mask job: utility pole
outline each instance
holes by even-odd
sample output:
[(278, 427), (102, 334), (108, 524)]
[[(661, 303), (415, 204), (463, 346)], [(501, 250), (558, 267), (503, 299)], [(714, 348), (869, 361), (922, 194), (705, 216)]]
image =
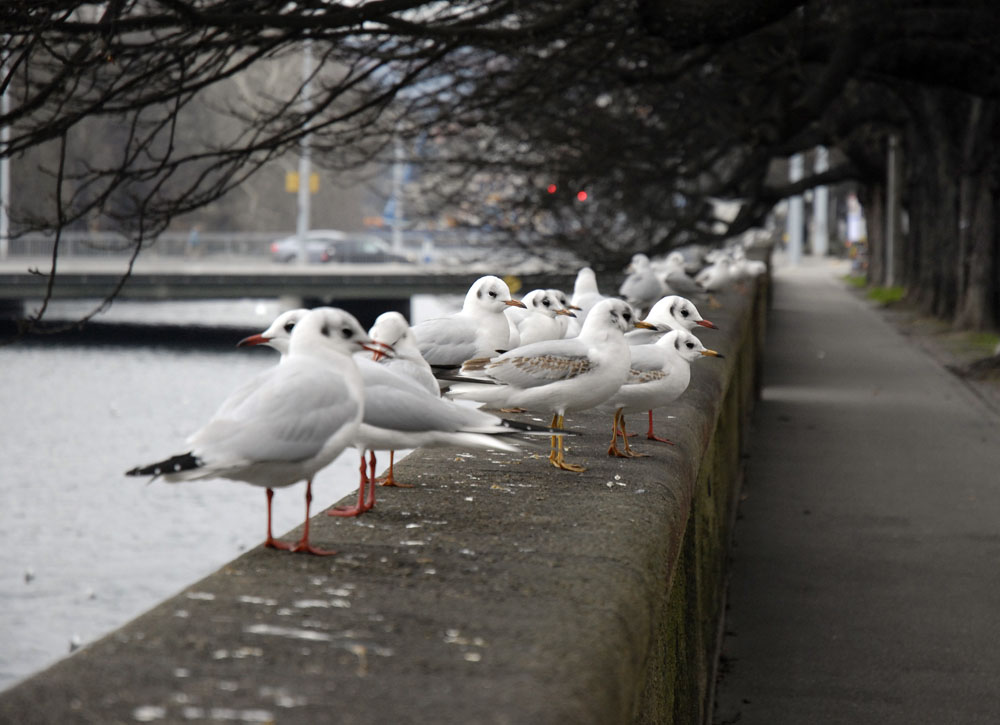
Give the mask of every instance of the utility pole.
[[(800, 264), (803, 247), (804, 201), (801, 194), (789, 198), (788, 213), (786, 224), (786, 230), (788, 237), (787, 254), (789, 264), (794, 265)], [(803, 178), (803, 154), (795, 154), (789, 160), (789, 179), (791, 183), (797, 182)]]
[[(824, 257), (828, 254), (829, 238), (828, 214), (829, 210), (829, 190), (827, 186), (823, 185), (815, 188), (813, 206), (813, 219), (811, 243), (813, 256)], [(820, 145), (816, 150), (814, 165), (815, 174), (821, 174), (829, 169), (828, 150)]]
[[(307, 264), (308, 260), (306, 239), (310, 226), (311, 163), (310, 134), (306, 133), (302, 137), (300, 144), (300, 155), (298, 169), (297, 216), (296, 235), (298, 239), (299, 253), (298, 258), (299, 264)], [(312, 109), (311, 90), (311, 79), (313, 71), (312, 39), (306, 39), (304, 43), (302, 69), (303, 82), (301, 87), (302, 105), (303, 114), (308, 118), (309, 113)]]
[(406, 168), (404, 161), (404, 151), (402, 141), (397, 137), (394, 141), (394, 159), (392, 179), (393, 218), (392, 223), (392, 248), (397, 253), (402, 253), (403, 249), (404, 201), (404, 184)]
[[(10, 125), (5, 123), (0, 128), (0, 259), (6, 259), (9, 254), (9, 216), (10, 194), (10, 160), (7, 152), (10, 140)], [(10, 110), (9, 83), (0, 95), (0, 116), (7, 116)], [(0, 83), (4, 82), (8, 76), (7, 54), (6, 50), (0, 50)]]

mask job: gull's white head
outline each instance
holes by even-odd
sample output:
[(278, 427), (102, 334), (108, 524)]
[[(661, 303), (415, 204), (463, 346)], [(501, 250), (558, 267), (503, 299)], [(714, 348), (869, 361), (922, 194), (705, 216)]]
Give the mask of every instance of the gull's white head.
[(581, 295), (599, 292), (595, 273), (593, 269), (589, 267), (582, 267), (578, 272), (574, 284), (574, 295)]
[(625, 271), (631, 273), (642, 271), (648, 269), (650, 266), (650, 260), (646, 254), (642, 253), (635, 253), (632, 257), (630, 262)]
[(615, 298), (608, 298), (597, 303), (588, 314), (581, 330), (580, 337), (613, 334), (618, 333), (623, 334), (634, 327), (649, 329), (655, 329), (654, 325), (638, 320), (632, 306), (623, 300)]
[[(414, 334), (407, 320), (401, 313), (394, 311), (389, 311), (378, 316), (369, 331), (369, 335), (377, 346), (384, 346), (392, 349), (395, 353), (393, 357), (400, 359), (423, 360)], [(380, 358), (383, 354), (377, 354), (376, 359)]]
[(283, 356), (288, 353), (292, 330), (296, 325), (310, 310), (302, 308), (297, 308), (285, 312), (279, 315), (266, 330), (261, 333), (244, 338), (238, 342), (237, 346), (265, 345), (278, 351)]
[(538, 289), (530, 292), (522, 298), (522, 302), (524, 303), (528, 310), (540, 313), (550, 318), (554, 318), (558, 315), (575, 316), (568, 308), (568, 303), (564, 304), (556, 297), (557, 290), (552, 290)]
[(463, 311), (480, 311), (501, 312), (508, 306), (525, 307), (524, 303), (512, 299), (508, 285), (501, 279), (495, 276), (486, 276), (477, 280), (470, 288), (466, 296), (463, 306)]
[(560, 308), (572, 312), (581, 309), (571, 304), (569, 295), (563, 291), (558, 289), (548, 289), (547, 292), (550, 296), (554, 298)]
[(721, 354), (713, 350), (705, 348), (702, 342), (692, 333), (686, 330), (672, 330), (659, 339), (655, 344), (669, 348), (673, 348), (680, 357), (689, 363), (703, 356), (717, 357), (722, 358)]
[(681, 252), (675, 251), (668, 254), (665, 261), (668, 266), (675, 268), (680, 268), (685, 266), (685, 260), (684, 256)]
[(645, 321), (654, 325), (661, 331), (670, 330), (690, 330), (697, 326), (701, 326), (713, 329), (717, 329), (713, 323), (702, 318), (694, 304), (688, 299), (675, 295), (670, 295), (662, 298), (653, 305), (646, 317)]
[(297, 322), (291, 332), (288, 355), (340, 355), (349, 357), (362, 349), (374, 352), (382, 352), (382, 348), (374, 346), (372, 339), (353, 315), (339, 308), (321, 307), (311, 310)]

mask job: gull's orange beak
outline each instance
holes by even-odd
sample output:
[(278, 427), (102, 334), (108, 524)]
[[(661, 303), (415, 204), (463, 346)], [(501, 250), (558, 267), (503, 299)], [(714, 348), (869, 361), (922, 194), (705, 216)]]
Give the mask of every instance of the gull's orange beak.
[[(561, 315), (573, 317), (575, 318), (577, 316), (573, 312), (568, 309), (560, 309), (556, 311), (556, 315)], [(575, 308), (578, 309), (580, 308)]]
[(714, 350), (707, 349), (700, 351), (701, 355), (705, 356), (709, 356), (721, 358), (724, 358), (724, 355)]
[(523, 308), (527, 307), (521, 301), (510, 299), (512, 300), (506, 300), (505, 303), (508, 306), (518, 307)]
[(656, 330), (658, 329), (656, 325), (647, 322), (642, 320), (634, 322), (634, 326), (637, 328)]

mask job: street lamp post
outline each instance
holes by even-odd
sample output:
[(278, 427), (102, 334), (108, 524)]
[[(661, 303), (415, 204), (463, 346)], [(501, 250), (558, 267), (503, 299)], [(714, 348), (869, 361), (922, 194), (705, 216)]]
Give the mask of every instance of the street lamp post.
[[(307, 247), (307, 236), (310, 226), (310, 196), (311, 154), (309, 133), (305, 133), (300, 142), (300, 153), (298, 169), (297, 214), (296, 234), (299, 248), (299, 264), (308, 264)], [(308, 114), (312, 107), (311, 92), (311, 78), (313, 70), (312, 40), (308, 39), (304, 43), (302, 70), (303, 80), (301, 91), (303, 112), (309, 124)]]

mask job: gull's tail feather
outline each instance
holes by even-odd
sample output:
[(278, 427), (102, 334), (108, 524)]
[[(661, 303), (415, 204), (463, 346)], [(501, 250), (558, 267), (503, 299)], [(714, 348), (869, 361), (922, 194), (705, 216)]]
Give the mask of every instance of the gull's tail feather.
[(192, 452), (187, 452), (156, 463), (134, 468), (126, 472), (125, 475), (132, 476), (150, 475), (157, 476), (200, 468), (204, 465), (202, 460), (194, 456)]

